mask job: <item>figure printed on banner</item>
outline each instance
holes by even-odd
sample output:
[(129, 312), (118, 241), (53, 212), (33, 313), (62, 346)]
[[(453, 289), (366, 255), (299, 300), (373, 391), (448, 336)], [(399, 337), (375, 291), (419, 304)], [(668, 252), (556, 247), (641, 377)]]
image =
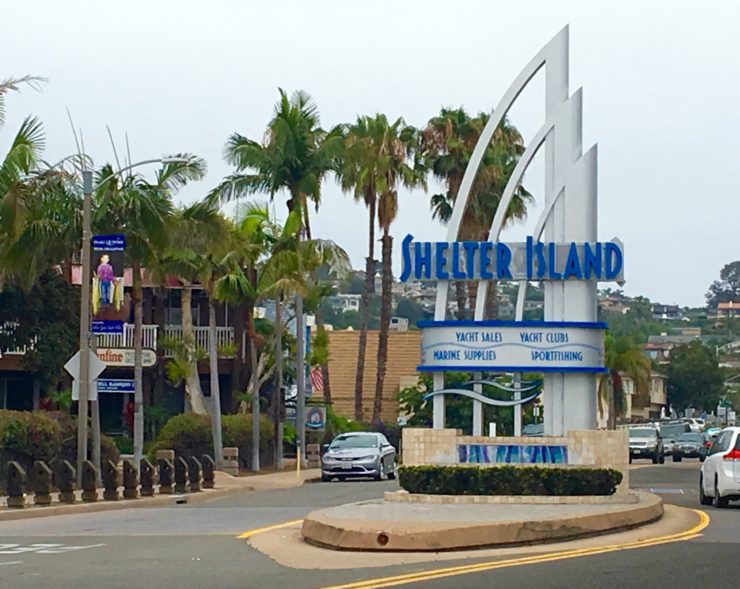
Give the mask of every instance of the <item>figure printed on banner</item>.
[(93, 240), (92, 255), (92, 311), (94, 320), (128, 320), (129, 311), (124, 292), (124, 253), (122, 240), (112, 239), (119, 236), (95, 236)]

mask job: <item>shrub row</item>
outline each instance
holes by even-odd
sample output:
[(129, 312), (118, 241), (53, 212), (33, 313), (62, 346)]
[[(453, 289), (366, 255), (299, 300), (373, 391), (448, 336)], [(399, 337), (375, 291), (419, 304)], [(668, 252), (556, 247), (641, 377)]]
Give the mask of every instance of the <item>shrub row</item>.
[[(35, 460), (43, 460), (52, 466), (56, 460), (67, 459), (74, 465), (77, 459), (77, 421), (65, 412), (48, 412), (40, 411), (30, 412), (22, 411), (0, 410), (0, 491), (5, 489), (6, 465), (11, 460), (19, 462), (29, 473)], [(101, 436), (101, 459), (118, 461), (119, 453), (113, 440), (106, 436)], [(91, 437), (91, 427), (88, 431), (88, 455), (92, 456)]]
[(612, 495), (623, 478), (621, 472), (613, 469), (521, 467), (509, 466), (484, 467), (450, 466), (428, 466), (399, 466), (399, 479), (401, 487), (411, 493), (457, 495), (554, 495), (558, 496), (579, 495)]
[[(157, 450), (168, 449), (174, 450), (176, 455), (185, 458), (195, 456), (199, 458), (204, 454), (213, 455), (212, 429), (210, 416), (191, 413), (185, 413), (170, 418), (160, 431), (156, 441), (150, 448), (148, 453), (149, 459), (154, 460)], [(252, 433), (251, 414), (222, 415), (222, 433), (224, 447), (238, 447), (240, 464), (247, 469), (251, 464), (252, 442)], [(262, 466), (274, 464), (274, 427), (268, 416), (260, 415), (260, 462)]]

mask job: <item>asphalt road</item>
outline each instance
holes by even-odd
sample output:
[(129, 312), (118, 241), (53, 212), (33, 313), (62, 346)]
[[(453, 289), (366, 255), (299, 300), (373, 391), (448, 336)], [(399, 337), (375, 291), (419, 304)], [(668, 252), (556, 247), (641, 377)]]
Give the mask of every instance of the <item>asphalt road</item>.
[[(317, 508), (380, 497), (385, 490), (396, 488), (396, 482), (356, 482), (306, 485), (302, 488), (256, 493), (245, 493), (193, 506), (134, 509), (0, 523), (0, 588), (20, 589), (50, 587), (55, 589), (234, 588), (287, 589), (320, 588), (393, 575), (433, 570), (460, 564), (455, 562), (421, 564), (369, 569), (331, 570), (300, 570), (282, 567), (235, 536), (247, 530), (296, 519)], [(701, 538), (671, 544), (485, 571), (407, 584), (401, 587), (473, 589), (477, 588), (606, 588), (672, 589), (704, 587), (740, 588), (740, 502), (725, 510), (705, 509), (712, 519)], [(698, 508), (697, 486), (699, 462), (638, 467), (631, 471), (631, 486), (660, 493), (666, 502)]]

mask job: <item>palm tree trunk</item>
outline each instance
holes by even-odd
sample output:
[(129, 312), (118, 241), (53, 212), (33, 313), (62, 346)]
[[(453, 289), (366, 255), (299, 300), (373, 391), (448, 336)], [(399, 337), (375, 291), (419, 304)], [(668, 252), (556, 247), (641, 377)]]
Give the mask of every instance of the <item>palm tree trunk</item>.
[(380, 328), (377, 358), (377, 375), (372, 418), (373, 423), (379, 423), (382, 410), (383, 390), (386, 371), (391, 305), (392, 271), (392, 238), (389, 234), (389, 228), (385, 226), (382, 241), (382, 282)]
[(616, 404), (614, 386), (611, 377), (607, 377), (608, 410), (607, 429), (612, 430), (616, 430), (616, 423), (617, 419), (616, 412)]
[(355, 389), (355, 402), (354, 406), (355, 420), (359, 421), (363, 420), (363, 381), (369, 321), (370, 296), (374, 289), (374, 270), (375, 266), (374, 257), (375, 234), (376, 202), (374, 194), (369, 200), (369, 228), (368, 255), (366, 259), (365, 279), (363, 291), (360, 302), (360, 311), (361, 327), (356, 370)]
[(214, 302), (209, 293), (209, 360), (210, 382), (212, 405), (212, 422), (214, 454), (217, 469), (223, 468), (223, 451), (221, 417), (221, 408), (218, 366), (217, 334), (216, 323), (216, 311)]
[(185, 386), (186, 396), (190, 404), (190, 409), (197, 414), (208, 414), (199, 380), (193, 328), (192, 313), (192, 287), (189, 285), (184, 285), (181, 292), (181, 303), (182, 317), (183, 339), (188, 350), (188, 357), (189, 369), (187, 374)]
[[(328, 361), (320, 365), (323, 384), (323, 400), (325, 405), (330, 406), (332, 405), (332, 399), (330, 383), (330, 377)], [(326, 332), (322, 314), (318, 309), (316, 313), (317, 333), (319, 336), (323, 336)], [(328, 347), (328, 340), (327, 342), (327, 349)]]
[(230, 323), (234, 330), (234, 340), (237, 352), (233, 360), (232, 367), (232, 376), (231, 383), (232, 399), (236, 399), (241, 394), (245, 387), (243, 378), (244, 360), (244, 341), (245, 327), (244, 314), (245, 304), (239, 303), (228, 308), (233, 308)]
[(283, 437), (282, 426), (282, 411), (283, 395), (282, 391), (283, 383), (283, 369), (282, 365), (283, 361), (282, 338), (282, 297), (278, 296), (276, 300), (275, 329), (275, 356), (276, 384), (273, 393), (274, 427), (275, 461), (276, 469), (281, 470), (283, 466), (283, 452), (282, 441)]
[(461, 281), (455, 281), (455, 296), (457, 304), (457, 308), (456, 317), (458, 320), (462, 320), (466, 318), (466, 287), (466, 283)]
[(142, 285), (141, 269), (138, 262), (134, 261), (132, 265), (133, 277), (132, 291), (134, 306), (134, 380), (135, 384), (134, 395), (134, 464), (138, 466), (143, 455), (144, 430), (143, 407), (143, 326)]
[(250, 376), (252, 395), (252, 451), (251, 470), (254, 472), (260, 472), (260, 457), (259, 453), (260, 445), (260, 403), (259, 384), (257, 371), (258, 363), (256, 337), (256, 333), (254, 327), (253, 314), (249, 314), (247, 322), (248, 335), (250, 342), (251, 375)]
[(484, 319), (489, 320), (494, 320), (498, 318), (497, 281), (495, 280), (490, 280), (486, 295), (484, 315)]

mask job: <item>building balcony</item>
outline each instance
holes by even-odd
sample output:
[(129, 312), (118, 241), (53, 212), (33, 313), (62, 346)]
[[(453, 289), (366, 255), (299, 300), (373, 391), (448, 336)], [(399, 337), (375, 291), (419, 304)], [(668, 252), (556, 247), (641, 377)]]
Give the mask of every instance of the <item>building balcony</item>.
[[(178, 325), (165, 325), (162, 335), (157, 325), (144, 324), (142, 332), (143, 348), (147, 349), (156, 350), (158, 346), (158, 338), (163, 337), (165, 342), (182, 341), (183, 337), (183, 327)], [(98, 348), (134, 348), (134, 325), (126, 323), (122, 334), (98, 334), (94, 337)], [(216, 330), (216, 341), (220, 357), (232, 357), (235, 347), (234, 328), (218, 326)], [(205, 326), (194, 326), (193, 331), (196, 347), (204, 351), (208, 351), (209, 337), (209, 328)], [(26, 346), (21, 346), (6, 350), (3, 355), (14, 356), (21, 356), (26, 354), (28, 350), (33, 348), (33, 344)], [(0, 333), (8, 333), (16, 328), (15, 324), (7, 323), (0, 326)], [(172, 350), (165, 345), (165, 355), (169, 357), (173, 355)], [(241, 346), (244, 350), (244, 340)]]

